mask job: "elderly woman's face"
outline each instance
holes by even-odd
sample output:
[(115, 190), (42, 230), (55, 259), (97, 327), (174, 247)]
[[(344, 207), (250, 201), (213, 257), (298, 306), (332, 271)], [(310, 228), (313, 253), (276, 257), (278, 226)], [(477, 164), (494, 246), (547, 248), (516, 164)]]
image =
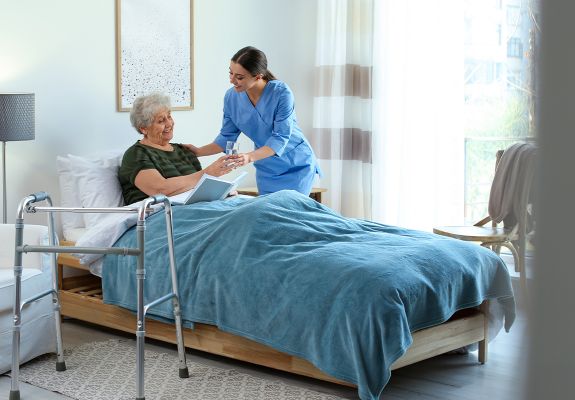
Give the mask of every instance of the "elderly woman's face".
[(170, 142), (173, 137), (173, 132), (174, 122), (172, 118), (170, 110), (166, 109), (156, 113), (150, 126), (141, 129), (143, 134), (145, 135), (147, 139), (156, 144), (164, 145)]

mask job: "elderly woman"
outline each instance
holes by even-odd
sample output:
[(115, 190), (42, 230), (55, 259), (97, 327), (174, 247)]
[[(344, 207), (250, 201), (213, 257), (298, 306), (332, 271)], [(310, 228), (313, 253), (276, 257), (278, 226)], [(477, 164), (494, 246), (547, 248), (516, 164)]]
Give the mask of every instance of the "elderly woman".
[(171, 114), (171, 106), (169, 97), (158, 93), (139, 97), (134, 101), (130, 115), (131, 124), (143, 137), (125, 151), (118, 174), (124, 198), (126, 204), (131, 204), (152, 195), (159, 194), (170, 196), (178, 194), (193, 188), (204, 173), (214, 176), (219, 176), (229, 173), (232, 169), (226, 161), (227, 157), (223, 156), (203, 170), (194, 152), (179, 144), (170, 142), (173, 137), (174, 121)]

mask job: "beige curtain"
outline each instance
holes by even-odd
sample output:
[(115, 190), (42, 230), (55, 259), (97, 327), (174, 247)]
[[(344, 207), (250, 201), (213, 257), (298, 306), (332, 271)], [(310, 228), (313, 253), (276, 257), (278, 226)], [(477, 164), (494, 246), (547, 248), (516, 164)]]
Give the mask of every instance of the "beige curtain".
[(325, 204), (349, 217), (371, 218), (372, 210), (371, 202), (372, 124), (372, 80), (373, 0), (318, 0), (317, 38), (313, 120), (313, 128), (310, 141), (319, 159), (324, 174), (320, 184), (328, 189)]

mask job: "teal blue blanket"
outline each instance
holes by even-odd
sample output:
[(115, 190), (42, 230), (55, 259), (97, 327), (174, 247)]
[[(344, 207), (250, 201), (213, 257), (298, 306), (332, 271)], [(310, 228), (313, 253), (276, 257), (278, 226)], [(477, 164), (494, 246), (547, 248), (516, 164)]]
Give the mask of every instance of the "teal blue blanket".
[[(212, 324), (225, 331), (249, 338), (284, 352), (304, 358), (331, 376), (357, 385), (361, 399), (377, 399), (390, 377), (390, 367), (412, 343), (411, 332), (444, 322), (457, 310), (478, 305), (485, 299), (498, 299), (505, 311), (506, 330), (514, 320), (514, 302), (508, 272), (502, 260), (492, 252), (479, 246), (427, 233), (343, 217), (326, 207), (294, 191), (283, 191), (255, 198), (236, 198), (173, 208), (175, 250), (183, 317), (188, 326), (196, 322)], [(146, 302), (170, 292), (164, 212), (149, 216), (146, 227)], [(136, 310), (135, 257), (107, 255), (104, 261), (102, 277), (105, 302)], [(136, 235), (132, 227), (115, 244), (120, 247), (136, 247)], [(166, 303), (150, 311), (157, 318), (168, 319), (172, 317), (171, 304)]]

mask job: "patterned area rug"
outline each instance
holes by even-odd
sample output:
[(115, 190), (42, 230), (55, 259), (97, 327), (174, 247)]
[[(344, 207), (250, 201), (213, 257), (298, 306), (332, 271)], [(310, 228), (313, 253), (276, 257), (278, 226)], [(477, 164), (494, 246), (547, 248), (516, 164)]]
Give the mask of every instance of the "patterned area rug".
[[(134, 399), (136, 395), (135, 386), (135, 340), (112, 340), (90, 343), (65, 350), (66, 372), (55, 372), (55, 354), (41, 356), (21, 367), (21, 381), (77, 399), (88, 400), (107, 400)], [(178, 374), (178, 356), (145, 350), (145, 393), (146, 399), (176, 400), (180, 399), (217, 400), (241, 399), (252, 400), (333, 400), (342, 398), (286, 384), (280, 381), (257, 378), (234, 370), (203, 365), (187, 360), (190, 375), (189, 379), (179, 379)]]

